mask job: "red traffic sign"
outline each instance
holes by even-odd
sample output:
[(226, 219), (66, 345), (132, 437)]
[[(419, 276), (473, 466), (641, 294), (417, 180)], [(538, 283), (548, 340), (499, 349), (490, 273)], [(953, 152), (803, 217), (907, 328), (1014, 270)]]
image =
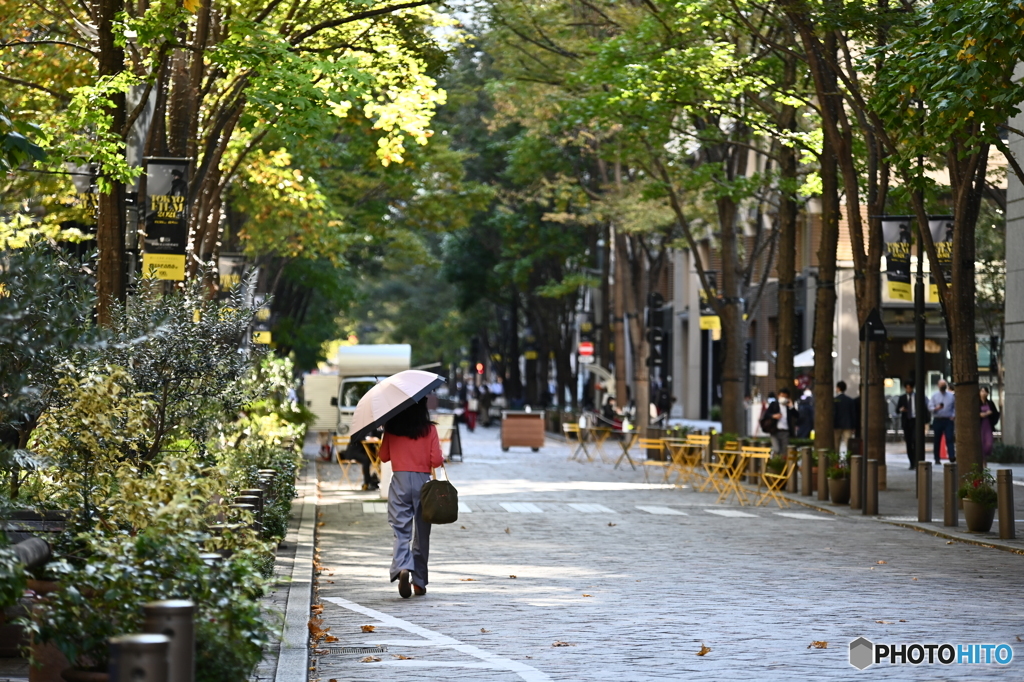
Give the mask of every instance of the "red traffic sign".
[(594, 356), (594, 344), (588, 341), (584, 341), (579, 343), (578, 348), (578, 355), (583, 356)]

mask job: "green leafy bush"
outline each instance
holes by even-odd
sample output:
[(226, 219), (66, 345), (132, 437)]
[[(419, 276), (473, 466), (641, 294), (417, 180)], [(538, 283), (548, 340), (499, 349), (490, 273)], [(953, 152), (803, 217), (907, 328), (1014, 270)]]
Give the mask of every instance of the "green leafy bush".
[(997, 506), (998, 496), (994, 485), (995, 481), (991, 473), (980, 464), (975, 464), (972, 468), (964, 477), (964, 482), (958, 490), (958, 497), (981, 505), (988, 508), (993, 508)]
[(26, 585), (26, 576), (24, 566), (19, 562), (13, 549), (5, 544), (4, 533), (0, 533), (0, 610), (15, 604), (24, 592)]

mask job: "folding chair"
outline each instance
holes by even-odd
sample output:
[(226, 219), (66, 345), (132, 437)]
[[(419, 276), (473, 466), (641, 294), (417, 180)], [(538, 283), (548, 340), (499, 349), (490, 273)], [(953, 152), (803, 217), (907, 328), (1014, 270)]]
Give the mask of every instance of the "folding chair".
[(735, 495), (739, 505), (744, 505), (748, 502), (746, 492), (741, 486), (743, 479), (747, 474), (747, 466), (750, 461), (757, 459), (767, 460), (770, 456), (771, 448), (743, 447), (735, 461), (732, 468), (727, 472), (724, 485), (716, 502), (720, 503), (728, 499), (731, 495)]
[(333, 436), (332, 440), (335, 456), (341, 471), (341, 477), (344, 483), (350, 487), (357, 488), (351, 479), (350, 470), (353, 465), (359, 466), (359, 461), (350, 459), (342, 459), (347, 452), (350, 441), (350, 437), (346, 436)]
[(566, 423), (562, 425), (563, 432), (568, 443), (572, 444), (574, 447), (568, 461), (582, 461), (578, 456), (581, 452), (588, 462), (593, 460), (587, 449), (584, 436), (578, 424), (574, 423)]
[(671, 460), (658, 460), (649, 458), (649, 450), (655, 450), (659, 453), (664, 451), (666, 444), (662, 439), (640, 438), (639, 443), (640, 449), (648, 451), (648, 458), (643, 459), (641, 463), (644, 471), (646, 483), (650, 483), (648, 472), (653, 467), (659, 467), (663, 469), (665, 479), (667, 480)]
[(759, 506), (770, 498), (774, 500), (780, 508), (789, 507), (790, 505), (788, 500), (778, 494), (792, 475), (797, 465), (798, 457), (795, 453), (787, 456), (782, 472), (777, 474), (764, 471), (761, 475), (761, 480), (767, 489), (762, 493), (755, 506)]
[(376, 438), (372, 438), (362, 441), (363, 448), (370, 460), (371, 468), (376, 474), (379, 480), (381, 477), (381, 464), (378, 453), (381, 444), (381, 440)]
[(721, 494), (723, 490), (726, 475), (732, 468), (736, 458), (741, 454), (738, 447), (712, 451), (709, 460), (704, 465), (706, 479), (698, 492), (703, 492), (710, 486), (717, 492)]
[(602, 427), (592, 427), (587, 429), (588, 435), (594, 445), (594, 448), (597, 454), (604, 463), (614, 463), (608, 459), (603, 447), (604, 445), (613, 432), (612, 428)]
[(629, 451), (637, 441), (638, 433), (634, 431), (622, 432), (622, 439), (618, 443), (622, 451), (622, 455), (615, 462), (613, 469), (617, 469), (624, 459), (629, 463), (635, 472), (637, 466), (630, 456)]
[(680, 461), (680, 472), (677, 478), (677, 483), (684, 481), (695, 485), (699, 475), (699, 469), (705, 458), (705, 453), (710, 447), (710, 435), (693, 434), (687, 436), (685, 441), (679, 449)]

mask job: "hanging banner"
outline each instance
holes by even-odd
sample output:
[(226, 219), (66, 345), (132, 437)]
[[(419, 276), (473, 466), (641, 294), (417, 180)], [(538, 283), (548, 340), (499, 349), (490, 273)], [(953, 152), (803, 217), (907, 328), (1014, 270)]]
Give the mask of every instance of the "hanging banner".
[(886, 248), (886, 271), (888, 283), (888, 291), (890, 299), (895, 300), (912, 301), (913, 297), (910, 279), (910, 253), (911, 243), (910, 218), (905, 216), (888, 216), (881, 220), (883, 238)]
[(711, 303), (711, 298), (717, 297), (717, 272), (709, 271), (705, 273), (712, 287), (710, 291), (703, 289), (700, 290), (700, 311), (699, 328), (703, 331), (721, 331), (721, 320)]
[[(941, 273), (947, 285), (951, 284), (952, 254), (954, 221), (952, 216), (929, 216), (929, 229), (936, 248)], [(937, 274), (933, 270), (930, 275), (929, 302), (939, 302), (937, 279)]]
[(189, 163), (188, 159), (147, 159), (144, 250), (143, 257), (143, 276), (164, 280), (184, 280), (185, 274), (187, 231), (187, 216), (186, 209), (188, 190), (187, 178)]

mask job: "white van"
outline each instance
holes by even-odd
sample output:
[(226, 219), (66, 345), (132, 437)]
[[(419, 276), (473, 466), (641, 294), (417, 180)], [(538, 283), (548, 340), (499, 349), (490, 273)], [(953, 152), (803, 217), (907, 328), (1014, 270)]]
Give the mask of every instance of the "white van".
[(379, 381), (401, 371), (411, 369), (411, 346), (406, 344), (376, 344), (368, 345), (342, 346), (332, 363), (337, 366), (339, 379), (335, 401), (337, 408), (335, 433), (339, 435), (349, 435), (356, 405), (361, 397)]

